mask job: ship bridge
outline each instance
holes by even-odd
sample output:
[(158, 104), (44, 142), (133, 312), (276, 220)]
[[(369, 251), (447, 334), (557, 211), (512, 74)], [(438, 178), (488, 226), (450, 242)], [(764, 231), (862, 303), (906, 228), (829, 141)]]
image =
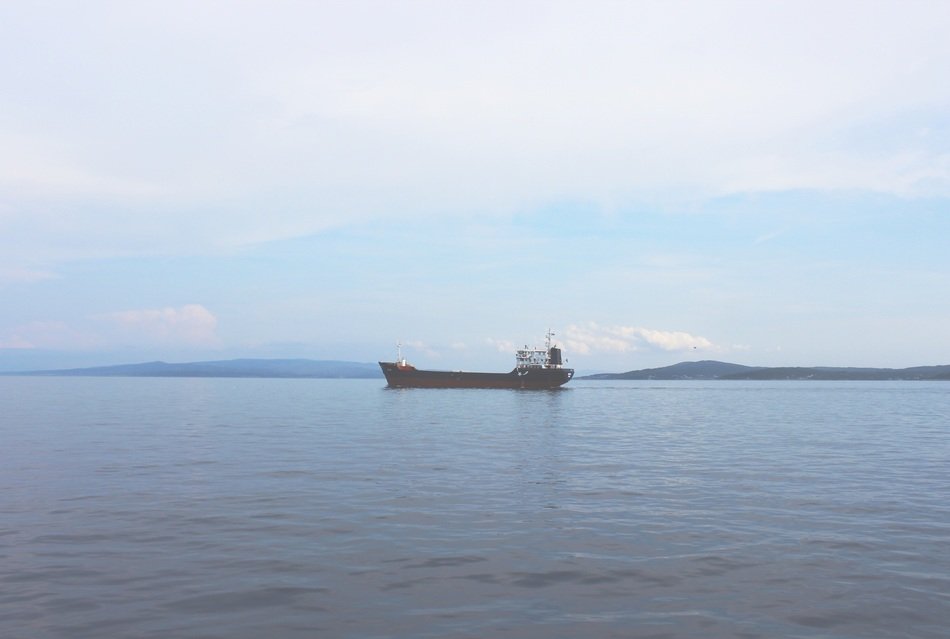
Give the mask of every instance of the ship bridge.
[(546, 336), (546, 341), (545, 348), (530, 348), (526, 346), (522, 349), (516, 350), (516, 368), (520, 371), (536, 368), (561, 368), (562, 364), (561, 348), (552, 345), (552, 338), (555, 334), (549, 330)]

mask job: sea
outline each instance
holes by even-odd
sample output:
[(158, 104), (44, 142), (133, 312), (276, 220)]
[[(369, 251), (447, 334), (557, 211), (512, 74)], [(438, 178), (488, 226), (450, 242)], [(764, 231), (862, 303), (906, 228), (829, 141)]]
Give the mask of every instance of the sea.
[(557, 391), (387, 389), (383, 380), (3, 377), (0, 381), (0, 636), (5, 639), (84, 638), (519, 638), (943, 638), (950, 635), (950, 382), (668, 381), (575, 381)]

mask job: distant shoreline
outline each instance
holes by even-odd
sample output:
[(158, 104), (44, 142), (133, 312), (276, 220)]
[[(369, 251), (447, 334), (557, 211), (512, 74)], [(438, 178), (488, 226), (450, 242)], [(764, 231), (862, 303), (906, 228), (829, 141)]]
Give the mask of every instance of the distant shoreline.
[(377, 363), (369, 363), (329, 360), (287, 359), (237, 359), (229, 360), (181, 363), (152, 362), (80, 368), (0, 372), (2, 376), (61, 377), (170, 377), (195, 378), (272, 378), (295, 379), (384, 379)]
[(794, 381), (801, 380), (826, 381), (950, 381), (950, 365), (924, 366), (899, 369), (882, 368), (832, 367), (753, 367), (709, 360), (694, 362), (683, 362), (667, 367), (624, 372), (589, 375), (577, 378), (587, 380), (724, 380), (749, 380)]

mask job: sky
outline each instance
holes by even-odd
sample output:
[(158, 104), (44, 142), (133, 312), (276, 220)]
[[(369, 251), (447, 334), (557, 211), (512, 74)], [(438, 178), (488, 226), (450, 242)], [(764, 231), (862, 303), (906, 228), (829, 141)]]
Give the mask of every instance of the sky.
[(942, 1), (651, 2), (473, 2), (105, 1), (1, 3), (0, 14), (0, 370), (251, 357), (298, 357), (372, 362), (394, 358), (397, 341), (413, 364), (435, 368), (509, 370), (516, 346), (541, 344), (549, 327), (578, 371), (627, 371), (707, 358), (759, 366), (908, 366), (950, 363), (950, 3)]

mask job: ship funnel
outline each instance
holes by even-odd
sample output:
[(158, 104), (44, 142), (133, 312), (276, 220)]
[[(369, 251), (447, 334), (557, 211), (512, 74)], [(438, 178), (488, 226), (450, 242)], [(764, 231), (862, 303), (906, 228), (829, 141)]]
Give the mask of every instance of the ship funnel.
[(549, 350), (548, 362), (550, 366), (558, 366), (562, 365), (562, 358), (561, 349), (557, 347), (551, 347)]

